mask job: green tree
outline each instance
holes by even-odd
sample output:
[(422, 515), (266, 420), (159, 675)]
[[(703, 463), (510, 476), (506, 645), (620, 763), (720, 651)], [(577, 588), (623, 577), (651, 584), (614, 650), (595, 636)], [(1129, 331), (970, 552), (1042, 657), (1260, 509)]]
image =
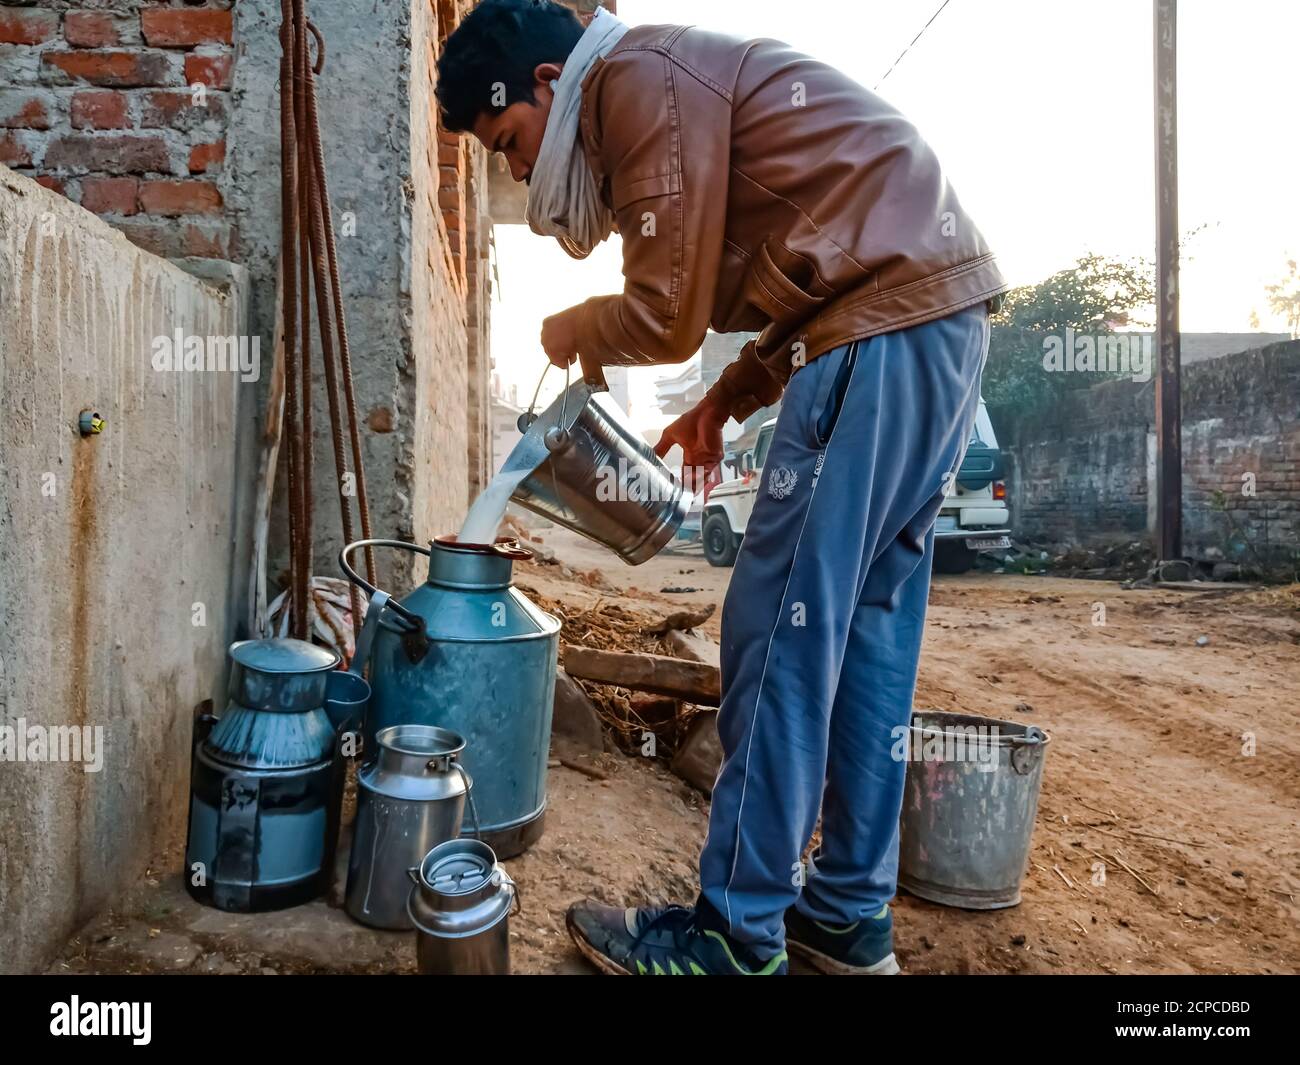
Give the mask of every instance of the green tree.
[[(1293, 259), (1287, 261), (1288, 273), (1276, 284), (1265, 286), (1266, 299), (1271, 310), (1283, 318), (1293, 339), (1300, 338), (1300, 272), (1297, 267), (1297, 261)], [(1259, 319), (1257, 313), (1251, 312), (1251, 324), (1253, 328), (1259, 329)]]
[(1091, 253), (1078, 259), (1074, 265), (1036, 284), (1012, 288), (992, 322), (990, 350), (984, 376), (984, 395), (992, 406), (1045, 410), (1067, 389), (1097, 384), (1097, 374), (1052, 373), (1043, 368), (1044, 337), (1063, 336), (1067, 326), (1078, 333), (1103, 334), (1124, 327), (1150, 328), (1150, 318), (1138, 312), (1150, 311), (1155, 301), (1153, 264), (1148, 260), (1109, 258)]

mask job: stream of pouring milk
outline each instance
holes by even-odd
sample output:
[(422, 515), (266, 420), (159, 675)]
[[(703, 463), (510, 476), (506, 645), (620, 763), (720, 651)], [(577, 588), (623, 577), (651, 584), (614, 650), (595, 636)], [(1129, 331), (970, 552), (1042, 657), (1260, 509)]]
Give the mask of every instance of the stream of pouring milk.
[(524, 455), (527, 450), (521, 441), (510, 454), (500, 470), (472, 505), (458, 534), (458, 540), (463, 543), (490, 544), (494, 542), (513, 491), (533, 470), (537, 463)]

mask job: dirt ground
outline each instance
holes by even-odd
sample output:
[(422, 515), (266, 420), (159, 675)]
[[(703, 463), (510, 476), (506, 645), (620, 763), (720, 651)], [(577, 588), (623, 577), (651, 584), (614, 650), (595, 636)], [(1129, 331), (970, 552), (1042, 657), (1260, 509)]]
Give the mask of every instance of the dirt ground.
[[(1300, 589), (1124, 590), (1117, 583), (978, 573), (935, 580), (915, 705), (1038, 724), (1052, 736), (1021, 905), (983, 914), (946, 908), (903, 895), (896, 901), (896, 950), (905, 973), (1292, 973), (1300, 969)], [(514, 966), (521, 973), (589, 973), (563, 931), (566, 905), (587, 895), (613, 902), (689, 901), (695, 894), (695, 861), (707, 827), (708, 801), (652, 759), (569, 749), (560, 744), (552, 755), (593, 767), (603, 780), (552, 762), (547, 833), (529, 853), (507, 864), (522, 889), (523, 910), (510, 925)], [(179, 887), (180, 854), (165, 855), (118, 910), (89, 924), (50, 971), (297, 972), (410, 972), (415, 968), (412, 938), (362, 929), (326, 900), (278, 914), (228, 915), (196, 905)], [(559, 529), (538, 533), (560, 563), (519, 565), (517, 582), (581, 609), (601, 600), (655, 613), (721, 601), (731, 571), (710, 568), (699, 555), (666, 554), (633, 569)], [(716, 613), (703, 630), (716, 640), (720, 618)]]

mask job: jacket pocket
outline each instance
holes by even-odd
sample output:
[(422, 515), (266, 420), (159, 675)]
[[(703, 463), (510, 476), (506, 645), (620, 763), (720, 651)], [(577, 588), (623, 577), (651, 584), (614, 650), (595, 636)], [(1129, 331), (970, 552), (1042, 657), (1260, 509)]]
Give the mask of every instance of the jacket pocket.
[(831, 292), (817, 280), (811, 263), (783, 248), (776, 250), (781, 262), (774, 258), (770, 242), (763, 242), (754, 256), (745, 282), (744, 297), (746, 302), (764, 315), (768, 321), (780, 326), (793, 326), (810, 319), (826, 301)]

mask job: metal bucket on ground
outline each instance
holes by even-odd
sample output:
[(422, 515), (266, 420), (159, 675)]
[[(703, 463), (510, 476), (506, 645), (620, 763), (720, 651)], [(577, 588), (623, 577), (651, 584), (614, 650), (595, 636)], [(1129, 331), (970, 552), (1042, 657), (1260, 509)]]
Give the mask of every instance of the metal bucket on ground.
[(901, 816), (898, 885), (913, 895), (945, 905), (978, 910), (1003, 908), (1018, 905), (1031, 841), (1049, 736), (1036, 726), (942, 711), (915, 711), (908, 735), (908, 765)]
[(457, 759), (466, 745), (463, 737), (447, 729), (423, 725), (396, 725), (380, 730), (376, 736), (377, 756), (357, 773), (358, 797), (344, 908), (356, 921), (382, 929), (411, 929), (407, 907), (410, 884), (407, 871), (418, 864), (437, 844), (458, 838), (472, 781)]
[(519, 448), (527, 449), (529, 460), (536, 459), (532, 472), (515, 489), (511, 498), (519, 504), (613, 550), (632, 566), (649, 560), (673, 540), (688, 511), (692, 497), (629, 422), (626, 415), (605, 391), (599, 391), (585, 380), (570, 385), (540, 416), (522, 415), (519, 426), (527, 432), (509, 459), (513, 466)]
[(417, 964), (421, 975), (505, 975), (510, 973), (508, 917), (518, 897), (517, 887), (486, 844), (476, 840), (458, 839), (440, 845), (432, 849), (418, 866), (408, 870), (412, 883), (407, 902), (410, 919), (417, 931)]

